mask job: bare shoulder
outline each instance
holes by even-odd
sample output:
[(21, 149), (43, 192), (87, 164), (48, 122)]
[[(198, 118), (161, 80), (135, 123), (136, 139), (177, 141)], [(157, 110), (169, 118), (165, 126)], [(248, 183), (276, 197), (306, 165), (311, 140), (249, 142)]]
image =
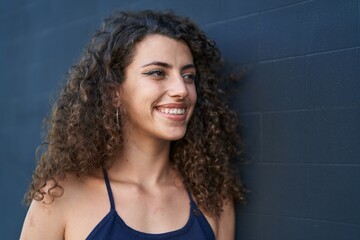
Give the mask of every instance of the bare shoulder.
[(218, 221), (218, 225), (217, 240), (231, 240), (235, 239), (235, 213), (233, 200), (228, 200), (226, 201), (225, 201), (223, 206), (223, 210)]
[(213, 230), (217, 240), (234, 240), (235, 238), (235, 215), (234, 204), (232, 200), (226, 200), (223, 205), (223, 210), (219, 218), (215, 218), (205, 213), (204, 214), (209, 223)]
[(55, 185), (53, 181), (48, 181), (46, 185), (43, 189), (46, 193), (51, 189), (51, 193), (59, 197), (54, 198), (48, 194), (44, 195), (44, 199), (40, 201), (33, 200), (29, 208), (26, 216), (24, 222), (20, 238), (21, 240), (34, 239), (64, 239), (64, 233), (66, 225), (66, 214), (67, 210), (71, 204), (70, 192), (75, 190), (77, 184), (76, 177), (68, 174), (65, 179), (57, 183), (62, 187), (53, 188)]

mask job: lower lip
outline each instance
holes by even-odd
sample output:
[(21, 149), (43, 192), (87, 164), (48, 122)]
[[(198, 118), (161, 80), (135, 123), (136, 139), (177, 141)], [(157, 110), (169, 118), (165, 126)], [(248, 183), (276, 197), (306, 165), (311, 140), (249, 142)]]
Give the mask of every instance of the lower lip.
[(186, 110), (185, 113), (180, 115), (172, 114), (167, 114), (160, 111), (155, 108), (156, 112), (157, 112), (168, 119), (173, 120), (171, 121), (176, 121), (181, 122), (186, 120)]

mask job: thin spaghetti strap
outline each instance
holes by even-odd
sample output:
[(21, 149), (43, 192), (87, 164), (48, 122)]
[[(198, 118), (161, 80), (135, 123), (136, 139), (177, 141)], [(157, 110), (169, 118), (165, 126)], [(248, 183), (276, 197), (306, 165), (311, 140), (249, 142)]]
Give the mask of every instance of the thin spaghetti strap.
[(195, 203), (192, 196), (190, 191), (187, 189), (186, 190), (187, 192), (189, 197), (190, 203), (195, 204)]
[(108, 194), (110, 202), (111, 210), (115, 209), (115, 207), (113, 195), (111, 188), (110, 183), (107, 172), (105, 168), (103, 168), (103, 172), (105, 181)]

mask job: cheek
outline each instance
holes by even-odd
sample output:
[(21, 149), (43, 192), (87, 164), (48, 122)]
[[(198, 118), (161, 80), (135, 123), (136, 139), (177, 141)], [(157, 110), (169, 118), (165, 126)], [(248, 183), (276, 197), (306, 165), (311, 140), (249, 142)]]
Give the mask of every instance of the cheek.
[(195, 85), (193, 85), (189, 88), (188, 92), (189, 90), (189, 97), (193, 105), (195, 105), (197, 98), (196, 88)]

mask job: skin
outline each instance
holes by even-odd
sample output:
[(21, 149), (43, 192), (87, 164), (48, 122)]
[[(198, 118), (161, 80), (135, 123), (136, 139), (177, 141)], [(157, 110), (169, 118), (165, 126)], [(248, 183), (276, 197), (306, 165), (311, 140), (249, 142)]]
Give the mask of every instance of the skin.
[[(124, 126), (124, 135), (125, 143), (123, 149), (113, 160), (113, 164), (108, 170), (111, 186), (114, 196), (116, 209), (118, 213), (128, 226), (141, 232), (154, 233), (160, 233), (172, 231), (182, 228), (188, 220), (190, 210), (189, 199), (181, 178), (169, 161), (170, 141), (183, 138), (196, 101), (196, 93), (193, 79), (196, 74), (191, 52), (186, 44), (160, 35), (150, 35), (136, 45), (133, 62), (126, 69), (126, 79), (117, 92), (117, 98), (118, 106), (125, 109)], [(102, 173), (100, 169), (81, 179), (69, 174), (59, 183), (65, 190), (63, 195), (50, 204), (48, 195), (42, 202), (33, 201), (30, 206), (23, 227), (20, 239), (85, 239), (94, 228), (109, 211), (110, 205)], [(226, 201), (220, 218), (214, 218), (203, 211), (218, 240), (234, 240), (235, 222), (234, 209), (232, 201)], [(169, 114), (165, 108), (176, 108), (181, 109), (178, 115)], [(52, 183), (48, 182), (46, 188), (50, 187)]]

